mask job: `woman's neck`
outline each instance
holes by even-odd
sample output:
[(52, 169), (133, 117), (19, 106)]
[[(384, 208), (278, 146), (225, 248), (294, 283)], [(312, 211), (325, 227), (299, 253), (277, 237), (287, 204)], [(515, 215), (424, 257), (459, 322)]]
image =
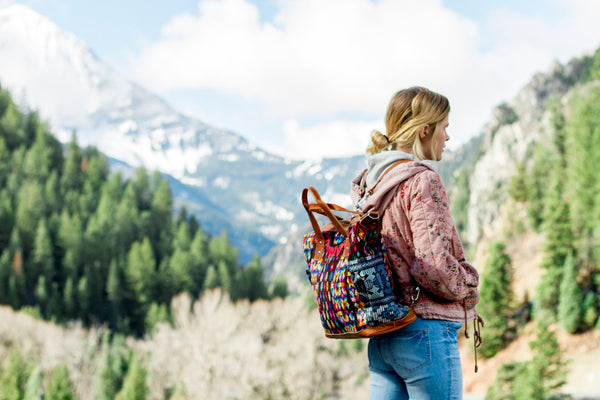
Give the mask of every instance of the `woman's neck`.
[(408, 154), (412, 154), (412, 149), (405, 147), (401, 147), (397, 146), (392, 149), (393, 150), (395, 150), (404, 152)]

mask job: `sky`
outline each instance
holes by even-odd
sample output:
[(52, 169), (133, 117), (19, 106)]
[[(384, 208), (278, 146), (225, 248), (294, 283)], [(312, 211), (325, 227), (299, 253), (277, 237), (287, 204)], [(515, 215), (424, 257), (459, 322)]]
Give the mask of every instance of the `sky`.
[(454, 0), (109, 0), (98, 1), (64, 0), (0, 0), (0, 6), (17, 2), (25, 4), (83, 40), (101, 60), (131, 79), (166, 99), (173, 107), (210, 125), (233, 131), (266, 150), (295, 159), (344, 156), (364, 153), (372, 128), (385, 132), (384, 117), (389, 99), (400, 89), (416, 85), (425, 86), (449, 97), (451, 108), (448, 147), (455, 148), (480, 132), (495, 106), (512, 99), (535, 73), (548, 71), (554, 61), (564, 63), (600, 47), (600, 2), (585, 0), (506, 0), (502, 1)]

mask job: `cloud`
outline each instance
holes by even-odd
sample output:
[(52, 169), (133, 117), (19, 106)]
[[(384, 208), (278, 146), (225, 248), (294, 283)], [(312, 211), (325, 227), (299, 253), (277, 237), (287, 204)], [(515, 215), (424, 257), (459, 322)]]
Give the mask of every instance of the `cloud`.
[(376, 121), (364, 122), (358, 122), (343, 120), (338, 120), (312, 125), (308, 127), (301, 127), (297, 120), (288, 120), (282, 125), (283, 137), (283, 142), (279, 144), (270, 144), (266, 149), (275, 153), (284, 155), (292, 159), (308, 159), (319, 158), (323, 156), (332, 157), (344, 157), (364, 153), (370, 139), (369, 132), (382, 124)]
[[(493, 106), (511, 99), (535, 72), (546, 70), (554, 59), (566, 60), (598, 45), (597, 23), (600, 7), (588, 1), (555, 0), (548, 5), (557, 11), (556, 16), (525, 15), (492, 9), (483, 22), (471, 20), (447, 8), (441, 0), (402, 1), (392, 0), (279, 0), (279, 9), (271, 21), (262, 21), (258, 7), (244, 0), (207, 0), (199, 3), (198, 13), (175, 16), (163, 28), (159, 40), (146, 46), (131, 63), (131, 74), (147, 87), (162, 92), (185, 89), (207, 90), (225, 93), (262, 106), (274, 117), (287, 122), (281, 128), (288, 146), (300, 147), (309, 143), (302, 138), (315, 137), (320, 132), (329, 132), (328, 137), (339, 144), (340, 127), (353, 132), (355, 124), (367, 139), (372, 126), (362, 131), (372, 120), (382, 120), (389, 98), (399, 89), (417, 84), (427, 86), (448, 96), (452, 105), (450, 134), (455, 146), (478, 132), (488, 119)], [(358, 123), (356, 118), (341, 121), (339, 115), (363, 115), (366, 122)], [(309, 120), (321, 121), (312, 126), (306, 125)], [(362, 144), (354, 151), (363, 153)]]
[(318, 0), (282, 1), (280, 11), (272, 22), (261, 23), (257, 7), (243, 0), (201, 1), (198, 15), (184, 15), (173, 18), (163, 29), (161, 39), (145, 48), (133, 65), (134, 75), (146, 85), (162, 91), (185, 88), (203, 88), (220, 90), (262, 103), (284, 116), (290, 117), (354, 111), (379, 113), (393, 92), (403, 86), (426, 80), (433, 85), (443, 85), (460, 71), (464, 57), (475, 43), (477, 32), (475, 24), (442, 7), (439, 1), (400, 2), (395, 0), (386, 0), (375, 3), (365, 0), (332, 0), (325, 2)]

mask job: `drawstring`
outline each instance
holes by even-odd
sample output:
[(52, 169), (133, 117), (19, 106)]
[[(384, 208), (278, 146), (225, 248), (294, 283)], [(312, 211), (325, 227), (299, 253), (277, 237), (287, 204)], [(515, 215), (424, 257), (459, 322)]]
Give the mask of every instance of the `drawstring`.
[[(473, 320), (474, 332), (474, 349), (475, 363), (474, 372), (477, 373), (478, 371), (478, 360), (477, 349), (481, 346), (482, 342), (481, 332), (481, 328), (485, 326), (484, 319), (479, 315), (477, 313), (475, 319)], [(466, 300), (464, 300), (463, 305), (465, 321), (465, 336), (468, 340), (470, 337), (468, 331), (468, 318), (467, 313)]]
[(484, 320), (483, 319), (480, 315), (476, 315), (476, 317), (473, 321), (474, 329), (474, 342), (475, 364), (475, 368), (474, 370), (476, 374), (478, 372), (477, 355), (477, 350), (481, 345), (483, 341), (481, 335), (481, 328), (485, 326)]

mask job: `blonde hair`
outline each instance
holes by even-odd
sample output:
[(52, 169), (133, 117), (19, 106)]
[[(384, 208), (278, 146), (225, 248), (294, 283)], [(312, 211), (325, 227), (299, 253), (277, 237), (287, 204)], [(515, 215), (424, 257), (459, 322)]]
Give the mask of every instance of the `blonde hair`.
[(450, 109), (449, 101), (446, 97), (423, 87), (412, 87), (398, 91), (389, 102), (385, 121), (387, 136), (377, 130), (371, 131), (371, 142), (367, 148), (367, 154), (374, 154), (397, 147), (410, 148), (415, 156), (421, 160), (425, 159), (419, 132), (423, 127), (428, 126), (432, 134), (434, 134), (436, 125), (448, 116)]

